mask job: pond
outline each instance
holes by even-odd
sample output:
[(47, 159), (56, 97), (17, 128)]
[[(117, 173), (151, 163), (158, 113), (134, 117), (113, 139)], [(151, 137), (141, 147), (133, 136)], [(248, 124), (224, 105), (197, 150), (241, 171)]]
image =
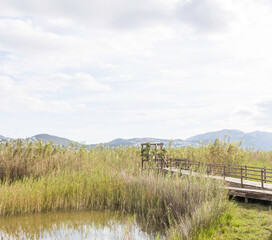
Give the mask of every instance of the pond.
[(36, 214), (22, 215), (18, 216), (0, 217), (0, 239), (100, 239), (149, 239), (153, 236), (151, 232), (147, 233), (144, 224), (137, 223), (134, 216), (124, 216), (112, 211), (81, 211), (79, 212), (60, 212)]

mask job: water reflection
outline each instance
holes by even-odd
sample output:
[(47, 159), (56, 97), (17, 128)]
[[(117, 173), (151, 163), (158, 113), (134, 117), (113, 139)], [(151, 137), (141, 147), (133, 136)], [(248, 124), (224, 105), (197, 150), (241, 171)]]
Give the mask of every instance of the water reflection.
[(0, 217), (0, 238), (3, 239), (150, 239), (151, 235), (142, 231), (140, 226), (136, 222), (134, 217), (121, 215), (116, 212), (106, 211), (85, 211), (83, 212), (67, 212), (47, 213), (31, 215), (4, 217)]

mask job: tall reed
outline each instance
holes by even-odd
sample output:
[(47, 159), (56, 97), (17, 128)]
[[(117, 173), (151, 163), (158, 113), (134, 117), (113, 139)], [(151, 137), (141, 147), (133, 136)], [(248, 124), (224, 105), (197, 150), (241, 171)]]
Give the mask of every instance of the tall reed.
[(201, 161), (211, 163), (218, 163), (233, 164), (242, 165), (244, 164), (254, 166), (263, 167), (267, 167), (272, 168), (272, 151), (268, 151), (256, 150), (253, 148), (246, 148), (242, 146), (242, 142), (235, 142), (231, 141), (231, 138), (225, 139), (217, 139), (213, 142), (206, 144), (196, 147), (191, 146), (187, 147), (175, 148), (168, 148), (168, 156), (175, 158), (186, 158), (192, 160)]
[[(110, 148), (100, 147), (89, 149), (72, 146), (61, 148), (48, 143), (25, 143), (18, 141), (0, 145), (0, 167), (1, 171), (0, 198), (0, 215), (8, 215), (63, 210), (100, 209), (118, 210), (124, 213), (131, 213), (147, 222), (147, 226), (154, 225), (167, 229), (167, 238), (177, 238), (190, 239), (195, 237), (200, 230), (213, 224), (229, 207), (226, 191), (220, 181), (194, 176), (183, 177), (166, 175), (151, 171), (142, 171), (140, 167), (140, 149), (133, 147), (124, 147)], [(173, 149), (168, 153), (178, 154), (185, 150)], [(198, 153), (196, 148), (193, 152)]]

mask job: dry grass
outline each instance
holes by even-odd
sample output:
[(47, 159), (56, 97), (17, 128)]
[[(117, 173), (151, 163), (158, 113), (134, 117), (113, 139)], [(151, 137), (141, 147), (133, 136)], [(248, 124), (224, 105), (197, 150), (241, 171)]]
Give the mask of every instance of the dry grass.
[[(133, 147), (103, 148), (99, 147), (88, 150), (83, 148), (77, 149), (74, 145), (64, 149), (51, 144), (31, 143), (23, 144), (19, 141), (0, 145), (0, 165), (2, 182), (0, 186), (0, 215), (7, 215), (62, 210), (97, 209), (105, 209), (118, 210), (124, 213), (131, 213), (144, 220), (149, 224), (165, 228), (168, 239), (188, 239), (195, 238), (200, 230), (210, 226), (227, 210), (229, 205), (226, 192), (221, 182), (192, 176), (181, 178), (177, 176), (165, 176), (152, 171), (146, 172), (140, 170), (140, 149)], [(178, 154), (179, 149), (171, 150)]]

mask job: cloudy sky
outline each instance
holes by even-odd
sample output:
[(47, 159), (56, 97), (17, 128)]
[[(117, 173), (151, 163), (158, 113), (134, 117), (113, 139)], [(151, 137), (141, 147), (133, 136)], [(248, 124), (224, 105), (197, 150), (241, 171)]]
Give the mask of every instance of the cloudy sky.
[(227, 128), (238, 129), (248, 132), (257, 130), (272, 131), (272, 2), (268, 0), (96, 0), (49, 0), (45, 1), (25, 0), (0, 0), (0, 135), (11, 137), (24, 137), (42, 133), (47, 133), (89, 143), (105, 142), (118, 137), (126, 138), (135, 137), (186, 138), (196, 134)]

